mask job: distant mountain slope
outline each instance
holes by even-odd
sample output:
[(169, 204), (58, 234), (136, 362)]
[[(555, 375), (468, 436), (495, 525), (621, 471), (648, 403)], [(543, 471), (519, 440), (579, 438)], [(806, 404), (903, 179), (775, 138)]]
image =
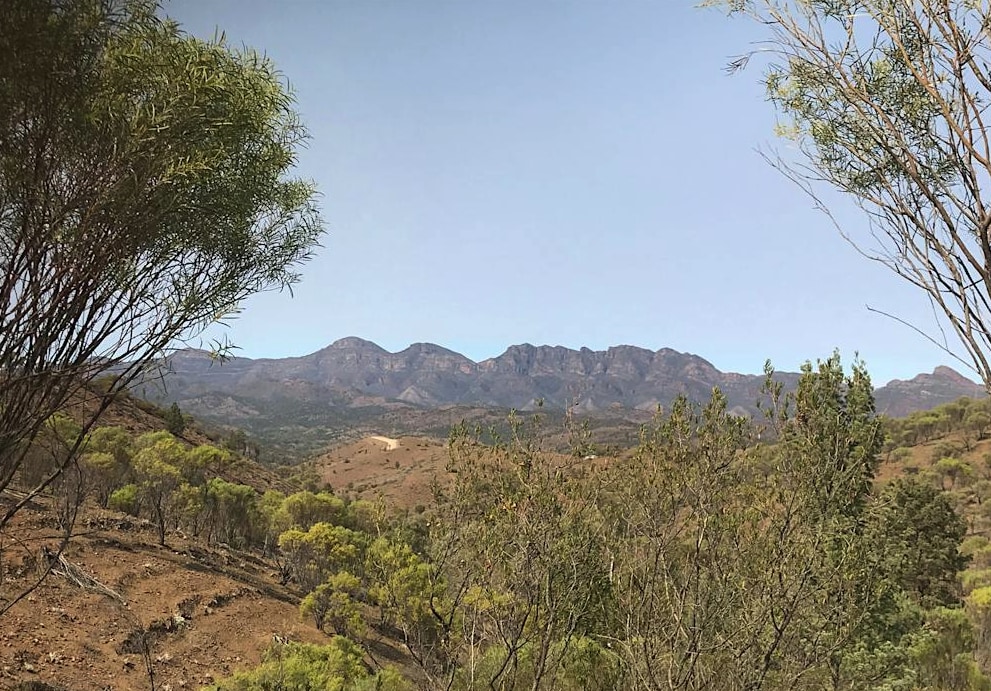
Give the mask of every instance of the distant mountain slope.
[[(741, 413), (753, 413), (764, 376), (724, 373), (699, 356), (665, 348), (657, 351), (626, 345), (599, 351), (552, 346), (514, 345), (497, 357), (478, 362), (434, 344), (418, 343), (393, 354), (371, 342), (351, 336), (309, 355), (282, 359), (235, 358), (220, 366), (201, 351), (185, 350), (173, 355), (163, 391), (147, 390), (145, 395), (158, 400), (175, 401), (198, 417), (243, 427), (263, 439), (277, 436), (293, 447), (282, 450), (297, 456), (344, 437), (372, 433), (387, 418), (393, 428), (379, 430), (390, 434), (413, 433), (439, 424), (432, 411), (450, 408), (531, 410), (542, 400), (546, 409), (562, 411), (571, 406), (590, 416), (637, 420), (683, 393), (694, 400), (706, 400), (715, 386), (721, 388), (731, 408)], [(980, 395), (980, 387), (947, 367), (938, 368), (931, 374), (894, 382), (878, 390), (878, 411), (896, 415), (934, 406), (964, 395)], [(778, 373), (777, 379), (790, 388), (799, 379), (796, 373)], [(455, 421), (455, 411), (441, 417)]]
[[(373, 343), (356, 338), (346, 338), (308, 356), (280, 359), (235, 358), (219, 367), (200, 351), (182, 351), (171, 358), (171, 371), (166, 380), (167, 399), (183, 401), (210, 394), (228, 394), (238, 398), (265, 401), (316, 401), (337, 406), (358, 407), (370, 404), (405, 403), (425, 407), (464, 405), (530, 409), (540, 399), (549, 407), (563, 409), (573, 404), (588, 412), (613, 408), (652, 409), (682, 393), (694, 398), (707, 398), (714, 385), (724, 390), (732, 405), (750, 409), (764, 377), (723, 373), (701, 357), (668, 349), (653, 351), (632, 346), (617, 346), (604, 351), (524, 344), (511, 346), (502, 355), (477, 363), (460, 354), (432, 344), (417, 343), (398, 353), (389, 353)], [(248, 405), (240, 414), (250, 417), (256, 413)], [(781, 377), (789, 383), (798, 375), (785, 373)]]
[(974, 398), (986, 396), (984, 388), (949, 367), (939, 366), (930, 374), (922, 373), (906, 381), (896, 379), (875, 391), (875, 398), (878, 411), (893, 417), (901, 417), (918, 410), (926, 410), (957, 399), (965, 395)]

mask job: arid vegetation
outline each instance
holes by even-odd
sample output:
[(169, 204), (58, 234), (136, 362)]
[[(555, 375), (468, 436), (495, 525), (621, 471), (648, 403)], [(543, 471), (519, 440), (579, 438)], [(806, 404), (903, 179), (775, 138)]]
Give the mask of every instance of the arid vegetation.
[[(878, 688), (991, 689), (983, 641), (989, 640), (989, 573), (984, 456), (991, 448), (980, 427), (987, 401), (966, 399), (897, 421), (875, 416), (869, 378), (858, 365), (847, 375), (834, 357), (806, 370), (796, 394), (785, 394), (769, 378), (761, 420), (733, 416), (718, 391), (704, 407), (682, 399), (644, 428), (638, 446), (610, 459), (587, 454), (588, 430), (573, 426), (571, 456), (547, 449), (540, 415), (514, 416), (494, 442), (486, 431), (459, 426), (448, 441), (448, 463), (422, 507), (407, 513), (325, 490), (281, 492), (227, 480), (252, 463), (209, 443), (191, 446), (164, 430), (129, 433), (121, 427), (98, 427), (85, 436), (78, 482), (57, 484), (49, 495), (52, 525), (61, 520), (59, 507), (82, 506), (86, 515), (107, 510), (148, 522), (150, 543), (232, 551), (265, 566), (271, 585), (295, 593), (298, 620), (315, 634), (273, 641), (257, 667), (234, 667), (232, 677), (210, 681), (218, 689), (342, 688), (429, 689)], [(146, 659), (164, 675), (167, 643), (190, 635), (181, 627), (149, 640)], [(48, 429), (71, 436), (75, 421), (58, 415)], [(127, 688), (143, 688), (137, 671)], [(49, 578), (77, 587), (60, 572)]]
[[(451, 432), (428, 494), (404, 508), (355, 497), (355, 486), (331, 487), (320, 464), (276, 476), (251, 461), (252, 441), (236, 429), (220, 444), (208, 443), (176, 403), (166, 411), (142, 403), (158, 419), (152, 429), (109, 423), (108, 413), (159, 357), (260, 290), (290, 286), (321, 232), (311, 184), (286, 177), (304, 135), (283, 84), (267, 59), (188, 37), (145, 0), (10, 1), (0, 9), (0, 163), (0, 597), (0, 617), (18, 617), (0, 630), (3, 680), (37, 690), (42, 665), (49, 681), (160, 689), (194, 686), (221, 691), (393, 690), (458, 691), (781, 689), (991, 691), (991, 402), (967, 398), (901, 419), (879, 418), (865, 367), (843, 368), (838, 355), (804, 367), (795, 389), (785, 389), (768, 367), (757, 416), (739, 415), (717, 387), (706, 402), (679, 397), (643, 427), (633, 448), (603, 455), (589, 428), (566, 416), (567, 453), (539, 411), (488, 429), (461, 424)], [(771, 23), (785, 64), (768, 72), (771, 99), (787, 114), (816, 174), (858, 199), (890, 242), (879, 258), (928, 293), (944, 313), (989, 386), (990, 218), (979, 190), (990, 168), (982, 119), (986, 67), (975, 49), (990, 19), (980, 3), (734, 2), (728, 7)], [(97, 635), (66, 658), (49, 644), (69, 645), (85, 606)], [(875, 42), (860, 53), (853, 21), (868, 13)], [(95, 665), (112, 650), (122, 661), (124, 681)], [(252, 646), (223, 657), (223, 646), (246, 630)], [(233, 601), (254, 599), (228, 618), (214, 616)], [(404, 450), (401, 441), (375, 435), (387, 453)], [(838, 55), (827, 38), (838, 30), (848, 41)]]
[[(0, 552), (8, 545), (4, 531), (19, 511), (48, 488), (79, 485), (82, 445), (117, 393), (155, 372), (163, 355), (236, 310), (242, 300), (260, 291), (290, 287), (298, 278), (294, 268), (307, 259), (322, 230), (310, 183), (288, 177), (304, 135), (288, 94), (269, 60), (188, 36), (159, 14), (157, 4), (143, 0), (46, 2), (13, 0), (0, 4), (0, 354), (0, 493), (18, 479), (23, 493), (0, 510)], [(139, 453), (134, 465), (145, 503), (157, 506), (159, 523), (168, 519), (150, 487), (164, 489), (178, 481), (160, 473), (166, 448)], [(89, 415), (72, 428), (52, 416), (81, 397), (90, 397)], [(65, 529), (72, 524), (73, 508), (64, 507)], [(181, 432), (182, 416), (177, 409), (171, 427)], [(5, 593), (0, 612), (19, 596)]]
[[(751, 20), (762, 30), (758, 41), (730, 64), (731, 71), (759, 62), (767, 95), (779, 115), (777, 131), (794, 145), (786, 151), (766, 155), (769, 161), (791, 179), (861, 252), (909, 283), (930, 301), (940, 329), (923, 324), (912, 325), (945, 351), (971, 366), (986, 386), (991, 387), (991, 227), (987, 183), (991, 165), (991, 143), (984, 112), (991, 89), (991, 43), (987, 32), (991, 7), (975, 0), (706, 0), (702, 3)], [(839, 204), (828, 192), (837, 191), (861, 211), (855, 224), (832, 212)]]

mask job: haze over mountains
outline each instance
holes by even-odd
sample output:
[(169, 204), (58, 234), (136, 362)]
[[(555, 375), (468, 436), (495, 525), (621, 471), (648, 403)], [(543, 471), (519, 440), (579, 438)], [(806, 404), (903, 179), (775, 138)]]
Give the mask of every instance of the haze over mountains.
[[(177, 401), (186, 412), (218, 422), (240, 426), (263, 436), (277, 429), (282, 435), (293, 429), (301, 438), (323, 428), (307, 445), (328, 440), (330, 428), (374, 428), (382, 415), (389, 415), (393, 431), (415, 432), (418, 425), (442, 429), (459, 415), (412, 419), (408, 416), (455, 407), (532, 410), (542, 399), (545, 409), (562, 411), (570, 406), (589, 416), (640, 420), (680, 394), (704, 402), (716, 386), (726, 395), (730, 408), (740, 413), (754, 412), (764, 376), (722, 372), (702, 357), (665, 348), (657, 351), (625, 345), (598, 351), (551, 346), (512, 345), (500, 356), (479, 362), (437, 345), (419, 342), (396, 354), (360, 338), (348, 337), (306, 356), (277, 359), (235, 358), (222, 365), (215, 364), (204, 351), (180, 350), (171, 359), (164, 392), (145, 393), (160, 400)], [(877, 390), (878, 411), (899, 416), (965, 396), (983, 396), (983, 388), (949, 368), (943, 367), (906, 381), (896, 380)], [(799, 375), (779, 372), (778, 380), (792, 387)]]

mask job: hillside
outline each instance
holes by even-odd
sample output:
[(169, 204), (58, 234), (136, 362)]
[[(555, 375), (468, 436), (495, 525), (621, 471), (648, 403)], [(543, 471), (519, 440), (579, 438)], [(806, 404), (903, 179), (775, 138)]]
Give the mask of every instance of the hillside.
[(341, 494), (363, 499), (380, 500), (390, 508), (409, 509), (429, 503), (431, 496), (431, 485), (434, 480), (442, 478), (447, 460), (446, 444), (433, 439), (417, 437), (403, 437), (396, 439), (380, 436), (371, 436), (363, 439), (336, 447), (316, 457), (311, 463), (320, 479)]
[[(166, 430), (165, 411), (155, 404), (124, 392), (120, 392), (99, 419), (98, 427), (119, 427), (133, 436)], [(221, 470), (219, 475), (225, 479), (248, 485), (262, 492), (271, 489), (282, 491), (293, 491), (296, 487), (269, 467), (238, 454), (235, 464)], [(190, 446), (198, 446), (208, 444), (223, 445), (216, 430), (207, 429), (196, 420), (190, 420), (179, 437), (182, 442)], [(66, 407), (65, 412), (68, 416), (80, 421), (89, 419), (95, 409), (96, 397), (82, 391)]]
[[(331, 638), (300, 615), (301, 589), (297, 583), (286, 584), (285, 566), (265, 544), (262, 528), (266, 520), (290, 520), (293, 498), (315, 497), (263, 466), (215, 447), (192, 420), (180, 438), (163, 437), (163, 411), (144, 401), (123, 395), (110, 406), (96, 431), (113, 429), (131, 440), (122, 468), (118, 459), (111, 488), (139, 487), (137, 504), (122, 494), (123, 510), (98, 506), (99, 489), (106, 482), (104, 466), (91, 466), (84, 460), (86, 498), (75, 521), (69, 546), (55, 559), (64, 531), (65, 502), (74, 500), (74, 486), (57, 485), (28, 504), (3, 531), (0, 546), (0, 608), (38, 580), (51, 564), (52, 570), (39, 586), (0, 616), (0, 687), (37, 691), (120, 691), (197, 689), (260, 664), (271, 646), (298, 643), (326, 645)], [(370, 630), (365, 645), (382, 663), (402, 664), (405, 658), (392, 641)], [(151, 503), (157, 490), (166, 490), (167, 524), (161, 545)], [(290, 507), (284, 519), (263, 515), (260, 502), (272, 498)], [(64, 411), (70, 417), (82, 417), (94, 401), (83, 394)], [(24, 495), (14, 488), (0, 494), (0, 510), (5, 510)], [(165, 460), (176, 465), (177, 484), (168, 484), (169, 473), (159, 474)], [(335, 498), (328, 508), (342, 521), (344, 504)], [(153, 453), (153, 466), (143, 466), (140, 448)], [(217, 465), (201, 465), (203, 459), (220, 459)]]
[(447, 467), (449, 456), (447, 445), (433, 438), (405, 436), (396, 439), (375, 435), (333, 448), (319, 455), (306, 465), (313, 467), (320, 481), (333, 488), (338, 494), (352, 498), (378, 502), (392, 510), (421, 512), (432, 502), (434, 483), (445, 483), (449, 478)]
[[(490, 424), (504, 418), (508, 409), (534, 410), (539, 403), (550, 416), (568, 409), (614, 432), (603, 436), (603, 443), (630, 443), (635, 439), (636, 427), (680, 394), (703, 401), (716, 386), (726, 395), (731, 409), (740, 414), (754, 414), (764, 377), (724, 372), (697, 355), (666, 349), (654, 351), (632, 346), (617, 346), (604, 351), (523, 344), (509, 347), (502, 355), (478, 363), (438, 345), (419, 343), (395, 354), (360, 338), (344, 338), (308, 356), (279, 359), (235, 358), (220, 366), (201, 351), (182, 351), (172, 356), (164, 388), (148, 387), (138, 393), (154, 400), (179, 403), (184, 410), (210, 422), (244, 428), (270, 448), (274, 462), (296, 461), (328, 446), (382, 432), (389, 435), (422, 434), (443, 438), (451, 426), (464, 419)], [(959, 397), (981, 395), (981, 388), (947, 367), (877, 389), (879, 412), (900, 415), (945, 403)], [(775, 376), (787, 387), (794, 387), (798, 374), (783, 372)]]
[[(54, 573), (33, 593), (7, 612), (0, 636), (0, 688), (33, 681), (50, 685), (21, 686), (24, 690), (123, 691), (147, 689), (149, 662), (158, 690), (196, 689), (259, 665), (274, 640), (328, 645), (330, 627), (318, 630), (311, 616), (300, 617), (300, 605), (307, 589), (304, 571), (292, 571), (289, 542), (283, 551), (262, 547), (272, 541), (257, 534), (241, 547), (191, 531), (219, 518), (205, 513), (202, 519), (177, 517), (165, 546), (157, 544), (155, 525), (145, 518), (102, 509), (90, 502), (77, 522), (77, 534)], [(342, 502), (327, 495), (302, 494), (284, 500), (282, 509), (311, 516), (305, 521), (329, 520), (348, 526), (347, 535), (381, 535), (383, 514), (435, 517), (431, 487), (436, 480), (443, 487), (459, 476), (449, 473), (450, 448), (431, 438), (378, 434), (326, 451), (312, 464), (319, 480), (332, 486), (339, 497), (362, 501)], [(987, 538), (988, 515), (983, 508), (990, 500), (991, 410), (986, 401), (961, 401), (886, 423), (887, 439), (878, 484), (909, 474), (946, 488), (971, 527), (965, 547), (975, 558), (963, 576), (967, 593), (991, 582), (991, 551)], [(5, 551), (5, 588), (24, 586), (40, 572), (42, 545), (52, 546), (58, 537), (54, 497), (45, 496), (18, 517), (10, 533), (22, 547)], [(381, 619), (381, 610), (368, 602), (354, 610), (363, 623), (358, 638), (366, 650), (363, 670), (397, 666), (408, 678), (419, 679), (417, 665), (401, 642), (401, 632)], [(244, 520), (279, 523), (261, 501), (263, 491), (294, 488), (276, 475), (244, 459), (223, 468), (229, 482), (248, 484), (257, 510)], [(161, 430), (160, 412), (141, 401), (124, 398), (109, 412), (107, 420), (137, 436)], [(577, 460), (544, 451), (539, 462), (548, 463), (554, 483), (607, 469), (615, 461), (592, 455)], [(540, 432), (546, 442), (561, 433), (554, 427)], [(416, 581), (410, 573), (400, 571), (402, 588)], [(418, 535), (414, 521), (397, 534)], [(584, 469), (578, 474), (560, 474), (567, 467)], [(509, 544), (515, 545), (521, 534), (511, 533)], [(197, 435), (194, 446), (210, 441)]]
[[(86, 574), (121, 596), (122, 600), (84, 589), (64, 576), (52, 575), (33, 593), (4, 615), (0, 634), (0, 688), (10, 688), (15, 681), (42, 681), (71, 691), (148, 690), (148, 676), (138, 638), (147, 630), (157, 689), (195, 689), (240, 669), (258, 664), (273, 635), (319, 643), (325, 637), (298, 616), (298, 595), (278, 583), (271, 566), (251, 555), (220, 548), (207, 548), (201, 541), (172, 537), (168, 547), (158, 547), (150, 523), (90, 508), (64, 557)], [(41, 503), (14, 526), (15, 533), (27, 543), (53, 531), (49, 514)], [(34, 577), (39, 567), (35, 552), (15, 553), (7, 587), (18, 587)]]
[(961, 397), (981, 398), (986, 395), (984, 388), (949, 367), (937, 367), (931, 374), (922, 373), (909, 380), (893, 380), (875, 391), (875, 400), (879, 412), (894, 417), (903, 417), (917, 411), (928, 410), (953, 401)]

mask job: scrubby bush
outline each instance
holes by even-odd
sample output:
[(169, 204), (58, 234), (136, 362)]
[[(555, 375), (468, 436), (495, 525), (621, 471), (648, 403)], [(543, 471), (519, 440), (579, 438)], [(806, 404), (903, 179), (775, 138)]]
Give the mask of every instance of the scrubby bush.
[(140, 492), (138, 486), (134, 484), (127, 484), (112, 492), (109, 498), (108, 505), (111, 509), (136, 516), (139, 512), (140, 506)]
[(276, 644), (268, 651), (262, 664), (253, 670), (239, 673), (208, 688), (214, 691), (373, 691), (413, 691), (413, 686), (409, 684), (394, 670), (385, 670), (372, 674), (363, 662), (363, 650), (352, 641), (342, 636), (335, 636), (328, 644), (322, 646), (300, 643)]

